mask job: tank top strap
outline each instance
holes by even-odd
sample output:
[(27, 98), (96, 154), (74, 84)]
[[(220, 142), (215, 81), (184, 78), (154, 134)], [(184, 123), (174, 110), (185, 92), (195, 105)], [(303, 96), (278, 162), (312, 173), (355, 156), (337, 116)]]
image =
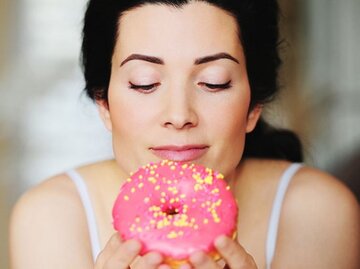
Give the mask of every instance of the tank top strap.
[(277, 192), (276, 192), (269, 221), (269, 225), (268, 229), (265, 254), (266, 260), (266, 269), (270, 269), (273, 258), (275, 253), (277, 236), (281, 210), (285, 195), (290, 182), (294, 175), (303, 165), (299, 163), (293, 163), (286, 169), (280, 179), (278, 186)]
[(95, 215), (91, 201), (87, 186), (86, 186), (85, 182), (81, 176), (76, 170), (73, 169), (66, 172), (68, 176), (74, 183), (76, 187), (83, 205), (85, 212), (87, 220), (91, 246), (92, 250), (92, 254), (94, 263), (100, 251), (100, 245), (98, 232)]

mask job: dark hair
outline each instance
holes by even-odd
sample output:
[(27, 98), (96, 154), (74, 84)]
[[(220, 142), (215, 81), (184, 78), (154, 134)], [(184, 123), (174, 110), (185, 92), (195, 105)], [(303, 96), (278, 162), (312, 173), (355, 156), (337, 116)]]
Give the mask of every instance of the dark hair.
[[(199, 0), (218, 7), (226, 11), (235, 18), (239, 27), (239, 39), (244, 49), (247, 70), (251, 91), (251, 100), (250, 109), (257, 104), (264, 104), (272, 100), (278, 89), (278, 69), (281, 63), (278, 52), (279, 38), (278, 20), (279, 8), (276, 0)], [(119, 18), (124, 12), (145, 4), (159, 4), (168, 5), (179, 8), (187, 4), (192, 0), (90, 0), (88, 4), (84, 19), (82, 51), (82, 62), (86, 85), (85, 89), (88, 96), (94, 100), (107, 100), (111, 69), (111, 61), (117, 37)], [(287, 131), (277, 131), (269, 126), (261, 119), (254, 131), (247, 135), (244, 157), (268, 157), (298, 161), (302, 161), (301, 146), (299, 140), (295, 135)], [(270, 150), (269, 143), (273, 146)]]

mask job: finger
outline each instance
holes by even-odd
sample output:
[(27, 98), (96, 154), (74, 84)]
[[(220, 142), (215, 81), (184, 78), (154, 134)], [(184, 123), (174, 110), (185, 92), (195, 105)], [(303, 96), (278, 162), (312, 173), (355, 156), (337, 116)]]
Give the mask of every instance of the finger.
[(154, 269), (159, 267), (163, 261), (163, 259), (162, 255), (157, 252), (150, 252), (145, 255), (141, 257), (139, 257), (131, 264), (131, 268), (134, 269), (140, 268), (139, 269), (145, 268), (150, 269)]
[(197, 252), (192, 255), (191, 255), (189, 259), (191, 263), (194, 267), (196, 269), (216, 269), (220, 268), (211, 257), (202, 252)]
[(95, 267), (96, 268), (103, 268), (103, 267), (106, 262), (115, 252), (119, 247), (122, 242), (122, 240), (118, 234), (119, 233), (114, 233), (107, 243), (104, 248), (99, 254), (96, 260)]
[(104, 268), (109, 269), (127, 269), (129, 266), (139, 254), (139, 253), (141, 249), (141, 245), (139, 241), (132, 239), (127, 241), (126, 241), (119, 246), (115, 251), (111, 257), (106, 261)]
[(235, 269), (256, 269), (257, 267), (254, 260), (251, 255), (248, 254), (243, 247), (233, 240), (225, 236), (219, 236), (215, 241), (215, 246), (230, 268)]

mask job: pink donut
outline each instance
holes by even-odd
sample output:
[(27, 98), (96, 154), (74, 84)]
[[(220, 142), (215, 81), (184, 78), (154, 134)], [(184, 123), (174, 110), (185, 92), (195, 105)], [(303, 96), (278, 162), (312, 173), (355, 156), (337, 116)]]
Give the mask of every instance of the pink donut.
[(226, 235), (231, 237), (235, 235), (237, 218), (237, 205), (228, 185), (221, 174), (203, 166), (164, 160), (158, 163), (151, 163), (141, 168), (130, 177), (122, 186), (113, 208), (114, 227), (124, 240), (134, 238), (142, 242), (141, 256), (150, 251), (158, 251), (166, 257), (166, 262), (175, 267), (187, 260), (188, 256), (198, 250), (204, 251), (215, 258), (219, 258), (214, 246), (214, 239), (220, 235)]

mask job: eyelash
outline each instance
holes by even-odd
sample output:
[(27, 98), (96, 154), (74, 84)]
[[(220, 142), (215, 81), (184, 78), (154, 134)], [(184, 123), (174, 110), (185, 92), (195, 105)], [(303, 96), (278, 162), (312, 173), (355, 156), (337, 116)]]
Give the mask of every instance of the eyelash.
[[(160, 83), (156, 83), (147, 85), (136, 85), (130, 82), (129, 88), (132, 89), (139, 91), (143, 93), (150, 93), (157, 89), (155, 88), (160, 85)], [(198, 83), (199, 86), (203, 86), (207, 87), (210, 91), (223, 90), (231, 88), (231, 80), (223, 84), (211, 84), (202, 82)]]

